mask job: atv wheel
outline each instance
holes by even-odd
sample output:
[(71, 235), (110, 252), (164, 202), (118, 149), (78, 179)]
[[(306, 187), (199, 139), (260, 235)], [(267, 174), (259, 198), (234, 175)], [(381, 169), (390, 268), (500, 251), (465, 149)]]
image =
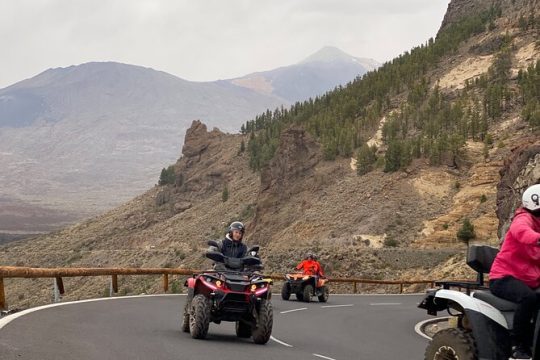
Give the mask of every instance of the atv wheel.
[(318, 296), (319, 303), (320, 302), (327, 303), (329, 296), (329, 288), (326, 286), (324, 286), (321, 288), (322, 294)]
[(188, 300), (186, 297), (186, 302), (184, 308), (182, 318), (182, 322), (181, 327), (183, 332), (189, 333), (190, 331), (190, 315), (189, 311), (191, 303), (192, 302)]
[(271, 302), (265, 299), (262, 299), (260, 305), (259, 311), (258, 312), (257, 327), (254, 329), (252, 334), (253, 340), (256, 344), (266, 344), (269, 340), (271, 336), (273, 324), (273, 310)]
[(301, 292), (299, 292), (295, 294), (298, 301), (303, 301), (303, 293)]
[(204, 339), (207, 335), (209, 327), (210, 319), (210, 312), (211, 312), (209, 300), (202, 294), (198, 294), (193, 298), (192, 303), (190, 320), (189, 324), (189, 328), (191, 336), (196, 339)]
[(281, 292), (281, 296), (283, 300), (289, 300), (290, 298), (291, 293), (290, 284), (286, 282), (283, 285)]
[(437, 332), (429, 344), (425, 352), (425, 360), (477, 360), (477, 353), (475, 344), (471, 333), (461, 329), (451, 328)]
[(245, 323), (241, 321), (237, 321), (236, 324), (236, 333), (239, 338), (250, 338), (252, 335), (252, 329), (250, 325)]
[(313, 286), (311, 285), (306, 285), (303, 290), (303, 301), (306, 302), (311, 302), (311, 300), (313, 293)]

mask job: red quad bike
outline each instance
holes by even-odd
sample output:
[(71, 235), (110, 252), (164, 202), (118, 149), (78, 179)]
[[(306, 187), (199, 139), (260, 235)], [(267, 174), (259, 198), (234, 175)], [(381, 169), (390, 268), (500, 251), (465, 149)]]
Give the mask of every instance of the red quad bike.
[[(206, 271), (187, 280), (188, 294), (184, 310), (182, 322), (182, 331), (190, 333), (194, 339), (206, 339), (210, 322), (219, 324), (223, 321), (236, 322), (236, 335), (241, 338), (252, 338), (256, 344), (264, 344), (268, 342), (271, 335), (273, 323), (273, 311), (271, 301), (271, 291), (272, 279), (267, 279), (254, 271), (261, 268), (261, 262), (257, 255), (259, 247), (255, 246), (250, 249), (246, 258), (229, 258), (217, 251), (208, 251), (205, 256), (215, 262), (215, 270)], [(209, 246), (218, 247), (216, 241), (208, 241)]]
[(313, 275), (305, 275), (300, 273), (285, 274), (286, 279), (282, 288), (281, 295), (283, 300), (289, 300), (291, 294), (295, 294), (298, 301), (310, 302), (313, 297), (317, 297), (319, 301), (324, 303), (328, 301), (329, 295), (329, 289), (326, 284), (328, 280), (324, 277), (317, 277)]

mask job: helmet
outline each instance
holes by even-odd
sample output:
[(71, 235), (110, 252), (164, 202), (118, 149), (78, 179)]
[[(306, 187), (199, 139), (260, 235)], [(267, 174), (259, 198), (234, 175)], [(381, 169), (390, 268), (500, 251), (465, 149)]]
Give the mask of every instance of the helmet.
[(228, 231), (229, 235), (232, 235), (233, 230), (237, 230), (241, 232), (242, 236), (245, 232), (245, 228), (244, 224), (238, 221), (235, 221), (229, 225)]
[(306, 257), (307, 259), (311, 259), (316, 260), (316, 257), (314, 253), (312, 252), (308, 252)]
[(524, 191), (522, 199), (522, 204), (525, 209), (532, 211), (539, 211), (540, 209), (540, 184), (536, 184), (531, 186)]

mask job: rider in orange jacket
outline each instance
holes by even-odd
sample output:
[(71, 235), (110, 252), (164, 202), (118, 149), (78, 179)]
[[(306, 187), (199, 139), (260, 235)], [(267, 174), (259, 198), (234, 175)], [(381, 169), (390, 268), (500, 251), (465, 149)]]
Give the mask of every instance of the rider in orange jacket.
[(321, 277), (325, 276), (324, 275), (323, 270), (321, 264), (317, 261), (315, 256), (311, 253), (308, 253), (308, 255), (306, 259), (299, 263), (297, 267), (295, 268), (298, 270), (302, 270), (304, 275), (313, 275)]

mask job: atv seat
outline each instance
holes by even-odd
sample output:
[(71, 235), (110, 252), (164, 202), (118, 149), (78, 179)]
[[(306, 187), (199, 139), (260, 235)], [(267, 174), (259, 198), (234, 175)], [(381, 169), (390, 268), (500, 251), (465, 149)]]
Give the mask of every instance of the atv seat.
[(502, 312), (508, 312), (515, 311), (517, 307), (517, 304), (498, 297), (494, 295), (488, 290), (478, 290), (473, 293), (473, 297), (483, 301), (491, 305), (497, 309)]

